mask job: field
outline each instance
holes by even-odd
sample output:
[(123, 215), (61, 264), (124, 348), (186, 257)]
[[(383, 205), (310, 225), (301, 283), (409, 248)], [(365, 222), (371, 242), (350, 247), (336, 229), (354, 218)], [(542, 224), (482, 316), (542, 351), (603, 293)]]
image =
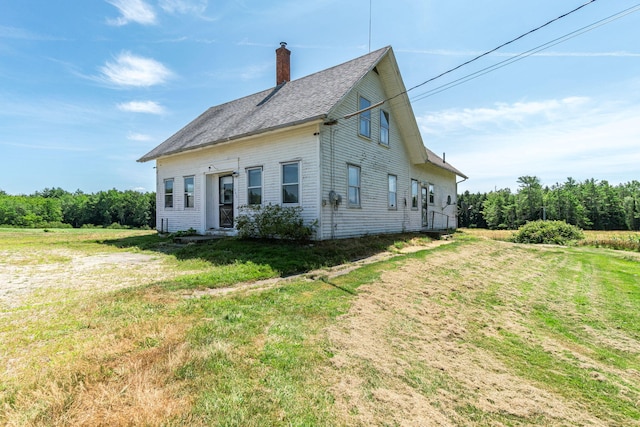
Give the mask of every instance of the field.
[[(584, 230), (585, 239), (577, 243), (581, 246), (603, 247), (605, 248), (636, 251), (640, 251), (640, 232), (634, 231), (604, 231)], [(476, 236), (488, 238), (496, 240), (509, 241), (513, 236), (516, 231), (510, 230), (498, 230), (476, 229), (464, 229), (466, 233)]]
[(149, 232), (102, 230), (0, 230), (0, 424), (9, 426), (144, 425), (189, 426), (228, 425), (256, 426), (273, 425), (640, 425), (640, 253), (589, 247), (524, 246), (486, 238), (470, 230), (456, 234), (452, 240), (433, 242), (418, 236), (393, 236), (314, 245), (244, 242), (231, 239), (199, 245), (176, 245)]

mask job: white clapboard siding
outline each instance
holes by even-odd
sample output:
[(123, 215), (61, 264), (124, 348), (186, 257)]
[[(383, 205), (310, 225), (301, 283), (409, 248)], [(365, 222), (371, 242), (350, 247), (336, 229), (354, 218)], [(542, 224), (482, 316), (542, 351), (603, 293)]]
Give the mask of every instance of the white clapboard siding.
[[(318, 127), (316, 123), (277, 132), (272, 132), (258, 136), (159, 159), (157, 163), (157, 213), (158, 227), (168, 222), (168, 231), (173, 232), (192, 228), (201, 233), (205, 233), (209, 230), (206, 212), (207, 208), (207, 197), (212, 198), (217, 192), (216, 187), (207, 192), (207, 185), (217, 186), (217, 179), (206, 178), (238, 173), (234, 178), (234, 214), (238, 215), (238, 207), (247, 204), (247, 189), (246, 168), (263, 167), (263, 204), (281, 204), (281, 172), (282, 164), (288, 162), (299, 162), (301, 175), (300, 190), (304, 220), (309, 223), (318, 219), (318, 196), (319, 191), (318, 154)], [(195, 208), (184, 208), (184, 176), (195, 176)], [(168, 178), (174, 178), (174, 208), (164, 209), (164, 180)]]
[[(343, 203), (336, 209), (327, 202), (322, 208), (322, 227), (319, 234), (323, 238), (337, 238), (373, 234), (409, 231), (419, 231), (422, 227), (421, 210), (411, 208), (411, 180), (416, 178), (419, 182), (436, 181), (436, 176), (432, 180), (425, 167), (414, 167), (405, 143), (398, 132), (398, 123), (389, 105), (371, 110), (371, 139), (358, 136), (359, 116), (341, 120), (334, 126), (323, 126), (321, 133), (322, 149), (322, 177), (323, 199), (327, 200), (329, 191), (333, 190), (342, 195)], [(335, 112), (336, 116), (344, 116), (358, 110), (358, 96), (366, 97), (373, 105), (386, 97), (377, 73), (371, 71), (346, 98)], [(361, 206), (357, 208), (349, 207), (347, 201), (348, 183), (347, 178), (347, 168), (351, 164), (361, 167)], [(390, 113), (390, 143), (388, 147), (379, 143), (380, 127), (380, 108)], [(397, 209), (388, 208), (388, 178), (389, 174), (397, 176)]]

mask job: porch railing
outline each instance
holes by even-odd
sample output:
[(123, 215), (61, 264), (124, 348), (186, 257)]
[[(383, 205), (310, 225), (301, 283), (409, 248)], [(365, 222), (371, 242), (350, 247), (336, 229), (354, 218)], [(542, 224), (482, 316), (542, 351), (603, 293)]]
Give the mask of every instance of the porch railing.
[[(431, 216), (432, 216), (430, 224), (430, 228), (431, 230), (436, 229), (449, 229), (449, 222), (450, 216), (444, 213), (433, 211), (431, 211)], [(439, 215), (439, 219), (441, 220), (441, 224), (444, 223), (444, 227), (440, 226), (436, 228), (435, 223), (436, 214)]]

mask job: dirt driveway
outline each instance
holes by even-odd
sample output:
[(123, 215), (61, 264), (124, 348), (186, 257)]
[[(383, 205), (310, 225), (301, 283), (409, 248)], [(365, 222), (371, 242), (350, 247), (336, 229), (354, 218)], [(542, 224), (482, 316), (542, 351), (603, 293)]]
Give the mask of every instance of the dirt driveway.
[[(169, 270), (164, 266), (163, 255), (154, 255), (126, 252), (109, 252), (88, 255), (84, 253), (67, 250), (52, 249), (35, 251), (0, 251), (0, 307), (12, 308), (21, 304), (33, 294), (37, 294), (39, 303), (51, 301), (53, 297), (59, 298), (60, 294), (80, 292), (97, 292), (106, 291), (151, 283), (165, 277)], [(47, 293), (52, 298), (47, 298)]]

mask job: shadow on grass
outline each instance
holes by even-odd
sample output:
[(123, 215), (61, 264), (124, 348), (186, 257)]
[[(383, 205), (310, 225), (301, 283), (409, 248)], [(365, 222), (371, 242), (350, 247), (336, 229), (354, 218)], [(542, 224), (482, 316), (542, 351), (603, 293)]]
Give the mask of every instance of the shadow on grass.
[(271, 270), (276, 271), (282, 276), (304, 273), (319, 268), (330, 267), (368, 257), (389, 250), (394, 247), (401, 247), (416, 239), (430, 241), (422, 234), (400, 234), (376, 236), (369, 236), (358, 238), (316, 242), (299, 242), (264, 240), (247, 240), (236, 238), (225, 238), (205, 241), (200, 243), (176, 244), (169, 238), (153, 234), (144, 236), (135, 236), (117, 239), (102, 240), (98, 243), (124, 248), (137, 248), (141, 250), (156, 251), (175, 256), (178, 260), (200, 260), (208, 262), (213, 266), (224, 266), (249, 263), (264, 266), (269, 266)]

